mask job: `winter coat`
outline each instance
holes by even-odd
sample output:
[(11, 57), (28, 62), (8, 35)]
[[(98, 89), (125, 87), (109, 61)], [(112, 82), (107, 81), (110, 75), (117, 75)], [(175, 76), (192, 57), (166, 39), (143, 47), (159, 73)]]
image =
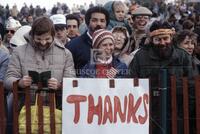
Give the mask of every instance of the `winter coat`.
[(92, 44), (92, 40), (88, 35), (86, 31), (84, 34), (72, 40), (67, 44), (69, 45), (66, 45), (66, 48), (68, 48), (72, 54), (75, 66), (77, 76), (79, 76), (79, 69), (80, 69), (89, 62), (91, 53)]
[(23, 76), (28, 75), (28, 71), (31, 70), (39, 72), (47, 71), (50, 70), (51, 72), (51, 76), (52, 78), (56, 78), (59, 82), (62, 82), (64, 76), (65, 77), (75, 77), (75, 74), (74, 65), (71, 53), (55, 40), (53, 42), (49, 48), (47, 50), (43, 51), (40, 50), (35, 47), (32, 41), (32, 38), (28, 35), (24, 36), (28, 42), (27, 44), (18, 47), (13, 51), (8, 68), (5, 80), (5, 84), (7, 89), (12, 89), (13, 83), (13, 82), (22, 78)]
[(9, 54), (3, 50), (1, 48), (0, 50), (0, 81), (3, 81), (6, 73), (7, 67), (8, 69), (9, 58)]
[[(147, 47), (143, 47), (137, 51), (132, 61), (129, 66), (129, 71), (130, 73), (129, 77), (134, 78), (149, 78), (150, 80), (150, 89), (151, 103), (150, 112), (153, 122), (152, 133), (158, 133), (161, 131), (159, 125), (160, 125), (161, 115), (160, 117), (161, 111), (160, 112), (161, 106), (161, 95), (160, 85), (158, 84), (163, 83), (159, 80), (162, 78), (166, 78), (167, 85), (166, 90), (167, 88), (167, 116), (169, 122), (171, 119), (171, 99), (170, 76), (174, 75), (176, 76), (177, 94), (177, 109), (179, 114), (177, 115), (180, 120), (183, 119), (183, 112), (182, 108), (183, 104), (182, 96), (183, 92), (182, 87), (182, 77), (185, 77), (184, 76), (189, 78), (189, 82), (193, 83), (192, 82), (191, 78), (193, 77), (193, 73), (191, 56), (182, 49), (173, 47), (172, 45), (172, 53), (170, 57), (166, 59), (162, 59), (155, 54), (155, 53), (149, 43)], [(167, 126), (167, 133), (171, 133), (170, 130), (171, 129), (169, 123)], [(167, 76), (164, 76), (160, 73), (162, 70), (167, 72)], [(182, 133), (183, 128), (179, 126), (179, 132), (177, 133)], [(189, 94), (193, 91), (189, 89)]]
[[(127, 64), (125, 64), (121, 62), (120, 61), (120, 60), (114, 57), (113, 58), (113, 59), (111, 63), (112, 67), (116, 69), (117, 71), (118, 69), (118, 72), (115, 77), (116, 78), (124, 78), (126, 77), (128, 73), (128, 69), (126, 65)], [(96, 78), (97, 71), (96, 70), (96, 64), (93, 64), (89, 63), (85, 65), (81, 70), (80, 77), (83, 78)]]

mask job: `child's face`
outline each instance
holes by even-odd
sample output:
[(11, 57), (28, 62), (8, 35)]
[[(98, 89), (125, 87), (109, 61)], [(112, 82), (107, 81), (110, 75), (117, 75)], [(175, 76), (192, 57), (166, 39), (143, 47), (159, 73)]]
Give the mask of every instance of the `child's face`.
[(125, 17), (125, 7), (123, 6), (116, 6), (114, 9), (114, 13), (117, 20), (120, 21), (124, 21)]

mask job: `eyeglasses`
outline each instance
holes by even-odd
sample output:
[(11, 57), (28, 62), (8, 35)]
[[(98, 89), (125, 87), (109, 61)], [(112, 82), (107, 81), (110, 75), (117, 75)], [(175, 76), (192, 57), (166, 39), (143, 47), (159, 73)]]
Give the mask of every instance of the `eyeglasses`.
[(6, 33), (10, 33), (9, 32), (12, 34), (16, 33), (15, 32), (15, 30), (6, 30)]

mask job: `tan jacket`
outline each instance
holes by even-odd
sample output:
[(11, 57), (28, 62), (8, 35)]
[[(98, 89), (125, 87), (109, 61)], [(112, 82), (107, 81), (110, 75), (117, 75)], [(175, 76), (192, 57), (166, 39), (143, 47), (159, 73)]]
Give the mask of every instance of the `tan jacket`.
[(41, 72), (50, 70), (51, 72), (51, 77), (56, 78), (60, 83), (63, 79), (63, 77), (75, 77), (75, 72), (73, 59), (70, 51), (69, 51), (56, 41), (54, 40), (50, 47), (47, 50), (43, 51), (40, 50), (35, 47), (30, 36), (26, 34), (26, 38), (28, 42), (28, 43), (22, 46), (17, 47), (13, 52), (10, 61), (6, 75), (5, 80), (5, 85), (7, 89), (12, 89), (13, 82), (17, 80), (22, 78), (23, 76), (28, 75), (28, 71), (31, 70)]

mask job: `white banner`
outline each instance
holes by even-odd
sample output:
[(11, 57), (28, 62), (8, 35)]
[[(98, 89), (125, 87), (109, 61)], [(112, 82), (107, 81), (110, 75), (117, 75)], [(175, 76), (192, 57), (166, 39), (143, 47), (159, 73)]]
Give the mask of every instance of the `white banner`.
[(68, 78), (64, 78), (63, 83), (63, 98), (62, 102), (63, 106), (62, 113), (62, 133), (65, 134), (122, 134), (135, 134), (133, 133), (142, 134), (149, 134), (149, 79), (138, 79), (138, 86), (134, 86), (134, 82), (133, 79), (115, 79), (113, 85), (114, 83), (114, 88), (110, 86), (110, 79), (90, 79)]

